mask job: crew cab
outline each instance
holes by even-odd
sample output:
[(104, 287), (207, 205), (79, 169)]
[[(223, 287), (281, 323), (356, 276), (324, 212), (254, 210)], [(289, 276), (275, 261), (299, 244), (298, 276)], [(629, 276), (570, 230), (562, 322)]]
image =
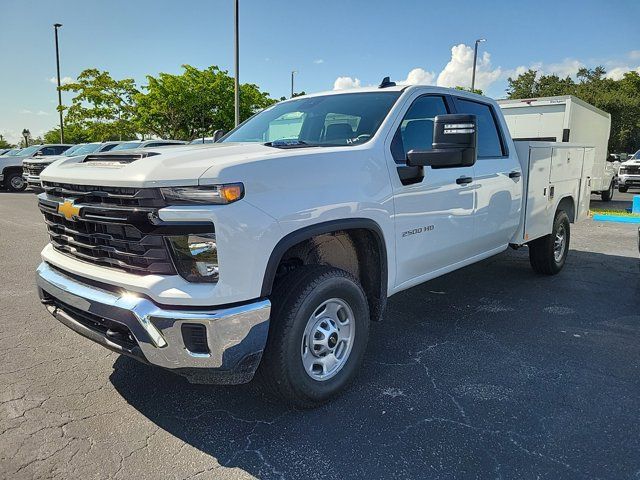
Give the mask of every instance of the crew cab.
[(500, 107), (489, 98), (457, 90), (424, 86), (397, 86), (387, 79), (378, 87), (303, 96), (281, 102), (252, 117), (215, 143), (145, 151), (111, 152), (58, 161), (42, 173), (44, 192), (38, 198), (50, 237), (37, 272), (38, 289), (44, 306), (64, 325), (107, 348), (185, 376), (192, 382), (237, 384), (250, 381), (256, 372), (274, 395), (296, 406), (313, 408), (344, 390), (361, 366), (372, 321), (381, 321), (388, 296), (514, 247), (528, 246), (533, 271), (550, 275), (561, 272), (569, 251), (570, 224), (587, 215), (590, 195), (589, 179), (594, 153), (592, 147), (558, 142), (512, 142)]
[(23, 177), (29, 188), (35, 191), (40, 191), (40, 173), (49, 165), (55, 161), (63, 158), (88, 154), (108, 151), (124, 142), (112, 141), (107, 142), (98, 142), (77, 144), (71, 147), (59, 155), (41, 156), (37, 156), (23, 160), (22, 164), (23, 168)]
[(43, 145), (35, 145), (24, 148), (10, 155), (6, 154), (0, 157), (0, 186), (11, 191), (24, 191), (27, 187), (27, 183), (23, 177), (23, 160), (31, 158), (39, 158), (59, 155), (73, 146), (69, 144), (45, 144)]

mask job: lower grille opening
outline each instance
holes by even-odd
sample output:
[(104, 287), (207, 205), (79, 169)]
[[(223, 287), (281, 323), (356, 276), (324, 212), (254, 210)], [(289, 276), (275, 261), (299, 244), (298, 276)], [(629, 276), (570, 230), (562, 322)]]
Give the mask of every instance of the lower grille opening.
[(199, 354), (209, 354), (210, 352), (208, 345), (206, 327), (201, 324), (183, 323), (181, 328), (184, 344), (187, 350), (192, 353)]

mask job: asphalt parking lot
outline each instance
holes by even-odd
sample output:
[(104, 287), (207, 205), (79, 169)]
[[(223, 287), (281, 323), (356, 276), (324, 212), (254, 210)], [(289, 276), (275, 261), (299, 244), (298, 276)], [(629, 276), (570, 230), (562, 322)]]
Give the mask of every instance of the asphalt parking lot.
[[(288, 478), (550, 478), (640, 479), (640, 281), (636, 226), (585, 221), (572, 229), (572, 249), (565, 270), (555, 278), (536, 276), (529, 267), (527, 250), (511, 251), (404, 292), (391, 298), (384, 322), (374, 325), (364, 368), (352, 389), (335, 401), (315, 411), (294, 411), (266, 402), (251, 384), (237, 387), (199, 386), (110, 352), (69, 331), (46, 313), (38, 301), (33, 276), (46, 235), (33, 195), (0, 193), (0, 478), (137, 478)], [(632, 198), (615, 193), (618, 201)]]

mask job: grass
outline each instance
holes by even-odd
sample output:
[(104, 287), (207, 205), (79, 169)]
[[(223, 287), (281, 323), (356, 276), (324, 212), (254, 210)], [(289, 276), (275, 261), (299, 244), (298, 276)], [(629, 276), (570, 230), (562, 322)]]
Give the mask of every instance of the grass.
[(640, 217), (640, 215), (631, 213), (625, 210), (618, 210), (599, 208), (593, 208), (589, 210), (591, 215), (596, 214), (629, 217)]

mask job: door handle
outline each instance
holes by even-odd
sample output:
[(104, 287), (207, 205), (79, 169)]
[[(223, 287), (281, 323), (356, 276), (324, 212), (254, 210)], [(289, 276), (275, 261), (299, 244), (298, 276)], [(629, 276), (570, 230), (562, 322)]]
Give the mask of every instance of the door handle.
[(463, 176), (456, 179), (456, 183), (460, 185), (472, 183), (473, 179), (472, 177)]
[(513, 179), (520, 178), (521, 176), (521, 172), (519, 171), (513, 171), (508, 174), (509, 178)]

